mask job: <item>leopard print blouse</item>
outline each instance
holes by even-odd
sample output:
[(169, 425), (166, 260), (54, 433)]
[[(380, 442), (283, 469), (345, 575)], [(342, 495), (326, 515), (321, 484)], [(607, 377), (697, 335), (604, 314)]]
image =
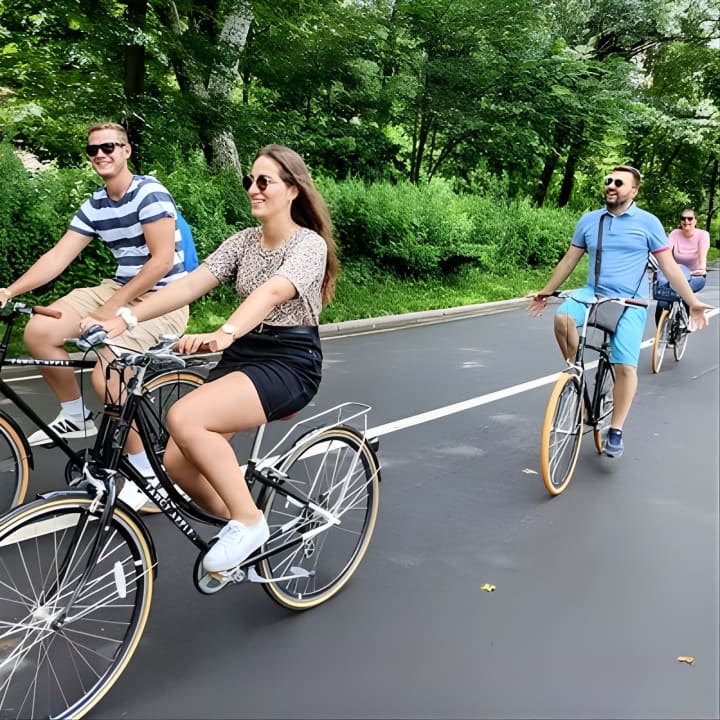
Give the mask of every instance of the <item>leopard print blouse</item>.
[(254, 290), (271, 277), (277, 275), (287, 278), (296, 288), (297, 294), (290, 300), (274, 307), (265, 320), (268, 324), (281, 326), (318, 325), (320, 312), (322, 308), (321, 291), (326, 265), (327, 247), (324, 239), (314, 231), (302, 227), (280, 247), (269, 250), (263, 248), (260, 243), (262, 231), (260, 227), (251, 227), (240, 231), (227, 239), (204, 260), (204, 264), (221, 283), (234, 282), (238, 294), (243, 300)]

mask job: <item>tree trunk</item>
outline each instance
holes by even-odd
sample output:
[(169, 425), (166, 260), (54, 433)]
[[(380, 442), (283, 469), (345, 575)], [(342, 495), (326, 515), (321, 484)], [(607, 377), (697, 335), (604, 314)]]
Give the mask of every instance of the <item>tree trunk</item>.
[[(718, 159), (716, 158), (713, 163), (711, 175), (710, 179), (709, 192), (708, 209), (706, 225), (706, 229), (710, 232), (712, 219), (715, 212), (714, 202), (716, 190), (718, 183), (718, 177), (720, 169)], [(720, 250), (720, 231), (714, 245)]]
[[(130, 111), (125, 119), (125, 123), (130, 142), (133, 147), (132, 161), (135, 173), (142, 174), (142, 135), (143, 123), (138, 113), (132, 111), (144, 91), (145, 59), (145, 45), (137, 41), (125, 46), (124, 59), (124, 93)], [(141, 38), (145, 29), (147, 10), (147, 0), (126, 0), (127, 9), (126, 14), (128, 27), (133, 33), (136, 39)]]
[(546, 158), (543, 169), (541, 173), (536, 191), (533, 197), (533, 203), (538, 207), (542, 207), (546, 198), (547, 193), (558, 159), (558, 153), (553, 149)]

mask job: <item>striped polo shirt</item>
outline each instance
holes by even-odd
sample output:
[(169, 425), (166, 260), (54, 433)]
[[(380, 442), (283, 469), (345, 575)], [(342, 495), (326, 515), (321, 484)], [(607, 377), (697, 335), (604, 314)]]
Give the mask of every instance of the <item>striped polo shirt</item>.
[[(135, 175), (125, 195), (118, 202), (109, 198), (104, 187), (96, 190), (80, 208), (70, 223), (70, 229), (83, 235), (100, 238), (109, 248), (118, 263), (114, 280), (124, 285), (138, 274), (150, 255), (144, 236), (142, 226), (165, 217), (177, 218), (177, 213), (173, 199), (167, 189), (152, 176), (139, 176)], [(181, 235), (176, 223), (175, 236), (175, 254), (173, 268), (151, 289), (156, 290), (186, 275), (184, 267)]]

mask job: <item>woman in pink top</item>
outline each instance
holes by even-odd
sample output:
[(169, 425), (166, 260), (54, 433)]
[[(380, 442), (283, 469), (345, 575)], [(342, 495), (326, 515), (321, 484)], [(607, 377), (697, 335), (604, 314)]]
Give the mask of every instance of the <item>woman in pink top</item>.
[[(668, 246), (671, 250), (677, 263), (686, 268), (689, 274), (688, 281), (694, 293), (705, 287), (706, 279), (706, 262), (710, 241), (709, 232), (696, 228), (697, 218), (694, 209), (687, 208), (681, 213), (679, 227), (673, 230), (668, 237)], [(655, 313), (656, 325), (663, 309), (669, 306), (671, 300), (663, 299), (658, 299)], [(660, 274), (657, 280), (662, 291), (668, 283), (665, 278)]]

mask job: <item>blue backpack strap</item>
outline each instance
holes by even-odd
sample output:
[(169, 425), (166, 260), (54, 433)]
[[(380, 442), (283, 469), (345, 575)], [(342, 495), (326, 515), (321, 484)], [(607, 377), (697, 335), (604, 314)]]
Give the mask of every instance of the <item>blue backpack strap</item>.
[(176, 208), (177, 214), (176, 227), (180, 230), (182, 247), (184, 255), (184, 264), (186, 272), (190, 272), (198, 267), (199, 263), (196, 248), (193, 240), (191, 228), (178, 209)]

